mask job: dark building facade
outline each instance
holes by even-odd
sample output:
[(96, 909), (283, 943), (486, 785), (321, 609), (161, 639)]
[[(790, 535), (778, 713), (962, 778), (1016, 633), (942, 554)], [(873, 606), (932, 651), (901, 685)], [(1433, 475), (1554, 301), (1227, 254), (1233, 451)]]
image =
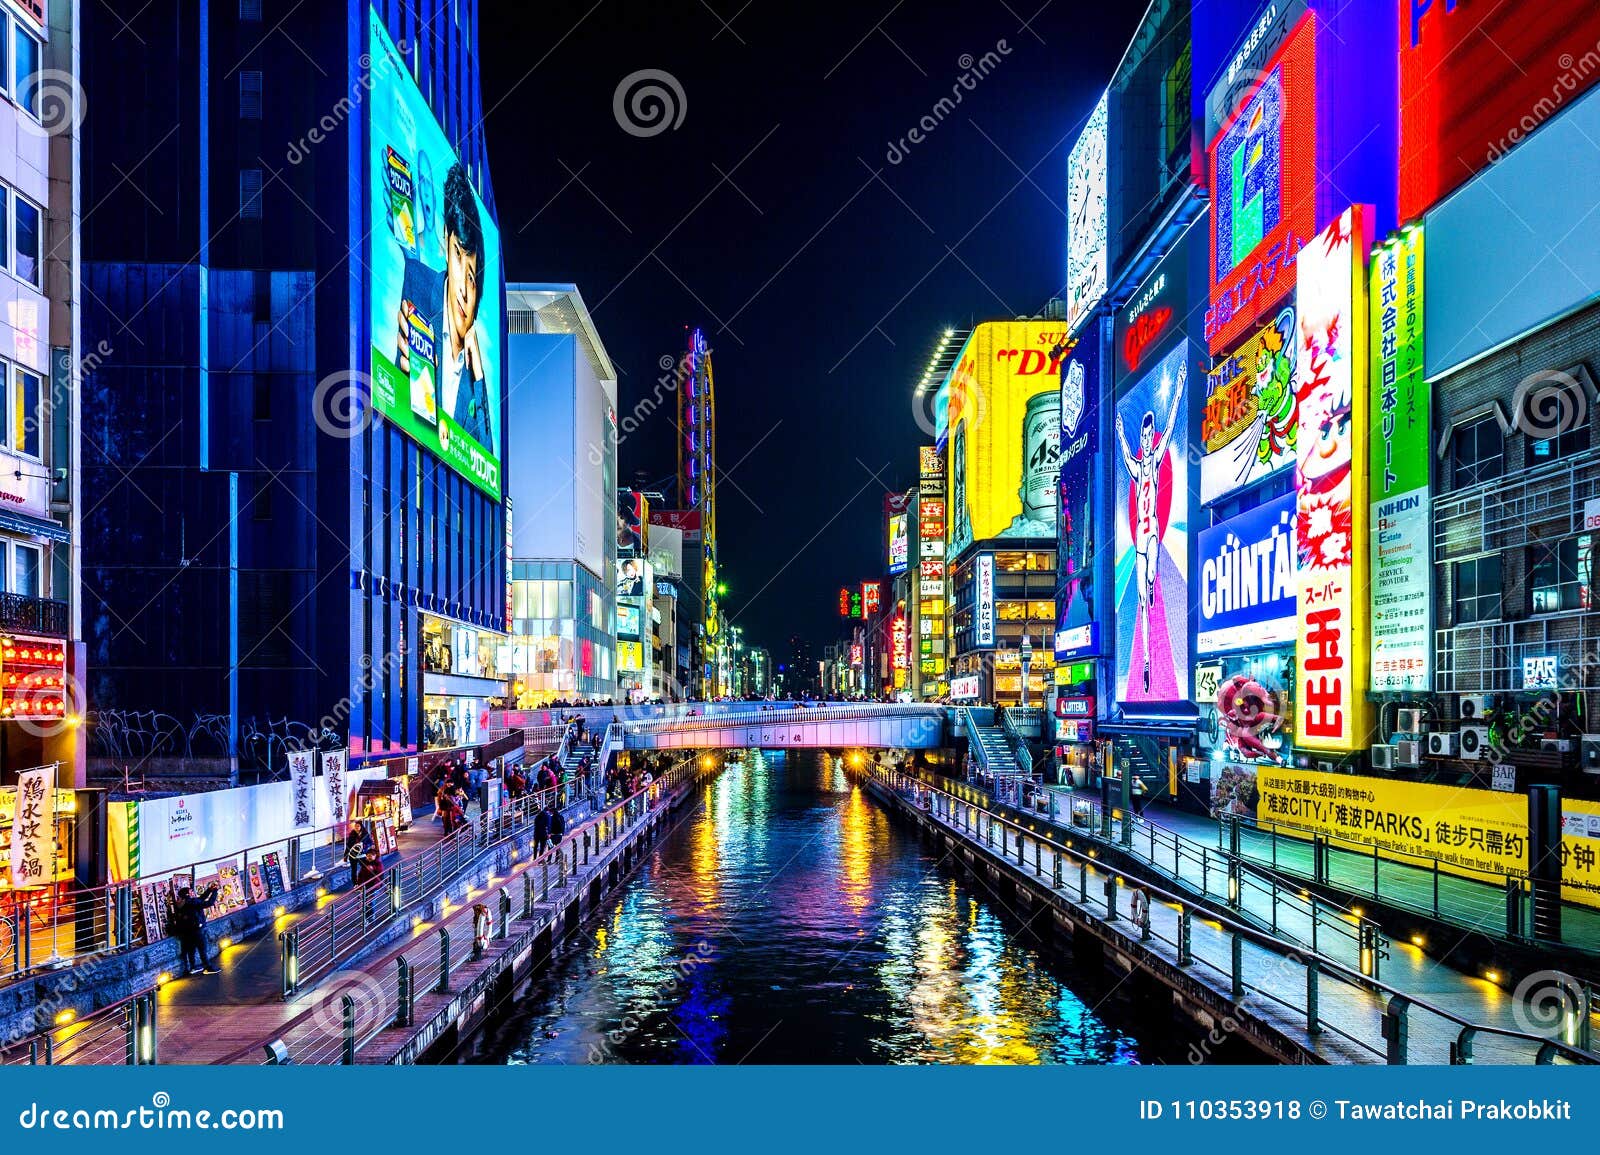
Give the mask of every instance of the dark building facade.
[[(111, 349), (84, 379), (84, 484), (100, 497), (85, 517), (84, 581), (91, 761), (139, 753), (281, 772), (284, 744), (310, 739), (360, 761), (415, 753), (425, 745), (423, 635), (468, 636), (473, 654), (491, 653), (506, 628), (503, 356), (481, 381), (438, 359), (438, 381), (417, 372), (434, 336), (446, 358), (445, 319), (409, 331), (411, 405), (398, 415), (373, 402), (378, 346), (394, 346), (394, 326), (374, 324), (373, 283), (402, 235), (416, 258), (452, 234), (448, 190), (441, 228), (428, 177), (461, 168), (476, 198), (483, 298), (477, 316), (504, 346), (503, 275), (481, 124), (475, 0), (318, 4), (265, 13), (259, 0), (204, 5), (157, 0), (131, 17), (85, 12), (84, 70), (111, 99), (90, 100), (83, 158), (84, 339)], [(378, 193), (372, 156), (396, 134), (431, 143), (440, 131), (455, 157), (389, 154), (390, 187)], [(488, 453), (448, 454), (443, 411), (479, 430)], [(374, 219), (375, 192), (392, 207), (387, 220)]]

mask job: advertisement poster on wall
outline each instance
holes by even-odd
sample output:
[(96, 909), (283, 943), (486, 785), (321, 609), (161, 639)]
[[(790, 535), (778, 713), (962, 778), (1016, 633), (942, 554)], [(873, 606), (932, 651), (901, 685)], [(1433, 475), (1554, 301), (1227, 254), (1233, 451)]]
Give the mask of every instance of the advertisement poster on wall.
[(1234, 113), (1210, 144), (1210, 229), (1211, 303), (1205, 318), (1205, 332), (1211, 353), (1228, 348), (1294, 287), (1293, 265), (1299, 252), (1315, 231), (1316, 95), (1315, 14), (1307, 11), (1274, 56), (1257, 73), (1253, 89), (1236, 104)]
[(1107, 285), (1107, 196), (1108, 94), (1103, 93), (1091, 113), (1068, 158), (1067, 195), (1067, 326), (1070, 331), (1077, 327), (1104, 295)]
[(1299, 745), (1313, 749), (1348, 753), (1365, 744), (1370, 730), (1366, 692), (1368, 667), (1365, 649), (1367, 597), (1356, 597), (1356, 575), (1367, 576), (1367, 517), (1353, 515), (1367, 506), (1367, 471), (1353, 465), (1366, 460), (1367, 414), (1367, 324), (1365, 292), (1368, 214), (1362, 205), (1343, 212), (1300, 253), (1298, 275), (1300, 353), (1295, 377), (1299, 409), (1296, 476), (1298, 593)]
[(1188, 341), (1181, 341), (1116, 403), (1115, 482), (1112, 498), (1116, 526), (1115, 605), (1118, 700), (1125, 703), (1175, 702), (1189, 699), (1188, 592), (1188, 433), (1184, 418), (1188, 371)]
[(1208, 373), (1202, 421), (1201, 502), (1208, 505), (1293, 465), (1298, 432), (1295, 393), (1296, 352), (1299, 346), (1294, 304), (1288, 303)]
[(1101, 340), (1098, 332), (1091, 327), (1062, 364), (1060, 406), (1061, 414), (1058, 537), (1057, 637), (1068, 641), (1076, 635), (1061, 631), (1086, 627), (1090, 636), (1090, 645), (1056, 650), (1057, 662), (1094, 651), (1096, 614), (1093, 560), (1096, 552), (1094, 478), (1098, 452), (1098, 430), (1101, 383)]
[(370, 284), (371, 402), (377, 412), (496, 501), (500, 498), (501, 305), (503, 297), (499, 230), (385, 29), (381, 15), (368, 10), (371, 80), (369, 162), (371, 250), (365, 273)]
[(1196, 652), (1201, 654), (1290, 643), (1297, 637), (1296, 496), (1288, 493), (1199, 533)]
[(950, 379), (949, 420), (950, 534), (946, 552), (952, 559), (973, 542), (997, 538), (1055, 538), (1060, 438), (1059, 361), (1067, 346), (1063, 326), (1058, 320), (980, 323), (964, 346)]
[(1371, 265), (1370, 292), (1371, 335), (1370, 430), (1370, 603), (1372, 627), (1371, 686), (1376, 692), (1425, 691), (1431, 688), (1433, 573), (1430, 526), (1431, 392), (1423, 373), (1423, 230), (1417, 225), (1376, 248)]

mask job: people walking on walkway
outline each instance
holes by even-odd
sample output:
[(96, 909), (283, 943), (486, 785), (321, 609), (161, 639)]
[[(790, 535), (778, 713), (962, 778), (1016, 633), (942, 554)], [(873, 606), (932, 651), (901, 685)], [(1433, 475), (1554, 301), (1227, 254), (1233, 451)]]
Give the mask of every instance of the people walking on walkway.
[(558, 847), (565, 833), (566, 823), (564, 815), (552, 798), (548, 811), (550, 816), (549, 823), (549, 830), (551, 845)]
[(358, 887), (382, 875), (381, 859), (373, 840), (362, 821), (358, 820), (352, 823), (345, 842), (345, 861), (350, 866), (352, 887)]
[(538, 811), (534, 821), (534, 852), (536, 858), (543, 855), (549, 843), (552, 805)]
[(198, 969), (205, 974), (215, 974), (208, 957), (205, 932), (206, 910), (217, 902), (219, 887), (215, 882), (197, 896), (189, 886), (181, 888), (170, 921), (170, 928), (180, 944), (182, 970), (180, 977), (186, 977), (193, 971), (192, 960), (198, 959)]

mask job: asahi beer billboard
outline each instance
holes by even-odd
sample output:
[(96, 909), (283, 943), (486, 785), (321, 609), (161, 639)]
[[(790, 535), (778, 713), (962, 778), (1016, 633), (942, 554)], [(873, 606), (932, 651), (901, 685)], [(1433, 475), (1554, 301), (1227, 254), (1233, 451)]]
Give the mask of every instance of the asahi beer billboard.
[(949, 378), (949, 557), (954, 558), (973, 543), (996, 538), (1055, 538), (1056, 480), (1059, 462), (1059, 365), (1069, 346), (1060, 321), (1013, 321), (980, 323), (966, 343)]

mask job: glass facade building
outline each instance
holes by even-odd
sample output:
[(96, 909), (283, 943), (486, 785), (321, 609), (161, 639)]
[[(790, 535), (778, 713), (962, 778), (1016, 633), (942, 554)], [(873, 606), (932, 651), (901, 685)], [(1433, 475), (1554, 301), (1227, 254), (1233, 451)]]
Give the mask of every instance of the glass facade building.
[[(85, 339), (109, 350), (84, 376), (87, 481), (102, 497), (85, 518), (86, 643), (92, 660), (90, 758), (115, 759), (120, 721), (151, 713), (169, 719), (149, 755), (277, 774), (285, 738), (347, 747), (354, 763), (414, 754), (428, 744), (425, 693), (481, 698), (494, 679), (442, 686), (422, 664), (430, 622), (492, 635), (505, 632), (505, 514), (498, 494), (411, 416), (376, 396), (380, 349), (393, 346), (393, 324), (373, 325), (380, 270), (398, 265), (395, 228), (373, 209), (394, 190), (379, 188), (373, 156), (410, 150), (418, 179), (406, 260), (421, 264), (441, 228), (424, 174), (450, 172), (444, 197), (472, 208), (485, 245), (497, 237), (477, 75), (478, 4), (348, 0), (263, 14), (263, 6), (154, 3), (123, 19), (103, 7), (84, 12), (84, 68), (114, 100), (89, 101), (82, 166), (91, 213), (84, 219)], [(470, 383), (489, 399), (447, 411), (483, 430), (498, 470), (504, 426), (503, 362)], [(488, 339), (505, 330), (498, 248), (484, 248), (479, 321)], [(456, 386), (440, 366), (441, 397)], [(308, 81), (307, 54), (322, 63)]]

